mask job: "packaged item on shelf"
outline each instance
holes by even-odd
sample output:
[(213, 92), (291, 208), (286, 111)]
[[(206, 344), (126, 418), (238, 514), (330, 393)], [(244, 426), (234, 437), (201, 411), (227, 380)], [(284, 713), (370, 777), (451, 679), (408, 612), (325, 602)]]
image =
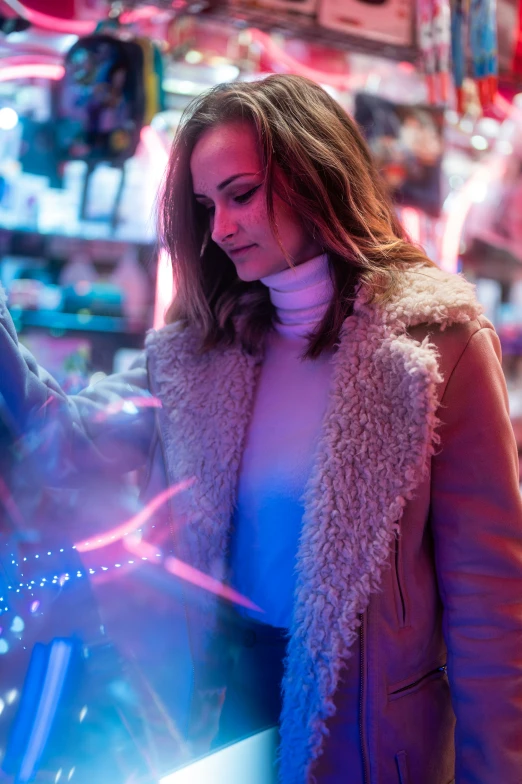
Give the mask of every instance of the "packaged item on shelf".
[(258, 7), (295, 12), (311, 15), (315, 14), (317, 10), (317, 0), (256, 0), (256, 2), (245, 3), (240, 0), (235, 0), (234, 5), (248, 5)]
[(85, 315), (95, 315), (121, 317), (123, 310), (123, 295), (119, 287), (107, 281), (98, 281), (93, 283), (81, 282), (63, 287), (63, 310), (69, 313), (77, 313)]
[(414, 33), (414, 0), (320, 0), (318, 16), (319, 22), (323, 27), (350, 34), (355, 36), (402, 46), (412, 46)]
[(63, 268), (59, 277), (59, 283), (63, 286), (71, 285), (73, 286), (79, 283), (89, 282), (91, 283), (97, 281), (99, 276), (88, 254), (82, 250), (73, 254), (71, 258)]
[(137, 246), (129, 245), (123, 254), (120, 262), (111, 277), (111, 282), (119, 287), (123, 295), (123, 312), (132, 328), (138, 327), (144, 324), (149, 297), (150, 283), (147, 275), (139, 263)]

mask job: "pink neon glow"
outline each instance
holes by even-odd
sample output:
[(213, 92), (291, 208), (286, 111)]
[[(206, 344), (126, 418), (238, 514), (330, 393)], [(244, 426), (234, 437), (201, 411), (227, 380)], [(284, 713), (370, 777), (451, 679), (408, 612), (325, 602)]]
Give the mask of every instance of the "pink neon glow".
[(202, 589), (235, 603), (258, 612), (263, 612), (260, 608), (243, 595), (226, 585), (175, 557), (169, 556), (163, 561), (157, 557), (163, 555), (157, 547), (148, 542), (133, 537), (129, 537), (123, 541), (125, 548), (135, 555), (156, 565), (162, 565), (171, 574)]
[(160, 493), (145, 506), (140, 512), (124, 523), (114, 528), (102, 536), (95, 539), (91, 538), (78, 543), (74, 546), (78, 552), (86, 552), (102, 548), (103, 547), (112, 544), (138, 529), (142, 525), (153, 515), (155, 511), (163, 505), (168, 499), (191, 486), (195, 479), (184, 480)]
[(38, 410), (40, 412), (56, 401), (56, 398), (52, 395), (50, 395)]
[(447, 216), (443, 234), (441, 246), (440, 267), (449, 272), (457, 272), (458, 263), (462, 233), (466, 220), (477, 193), (477, 188), (482, 189), (493, 177), (497, 170), (497, 164), (494, 160), (479, 169), (474, 173), (455, 197)]
[(494, 99), (494, 104), (506, 117), (511, 115), (514, 110), (517, 108), (501, 95), (497, 93)]
[(165, 314), (173, 299), (174, 295), (174, 284), (172, 268), (169, 255), (163, 249), (159, 251), (157, 267), (156, 295), (155, 300), (153, 328), (158, 330), (165, 325)]
[[(157, 397), (131, 397), (124, 400), (115, 401), (107, 405), (103, 411), (98, 412), (94, 419), (96, 421), (104, 421), (112, 415), (125, 411), (129, 404), (138, 408), (162, 408), (162, 403)], [(128, 413), (136, 413), (131, 411)]]
[(89, 34), (93, 32), (97, 25), (96, 21), (85, 20), (67, 19), (52, 16), (29, 8), (21, 3), (17, 2), (15, 9), (20, 15), (32, 24), (40, 28), (60, 33), (68, 33), (80, 36)]
[(343, 90), (352, 89), (357, 79), (350, 75), (330, 73), (317, 70), (303, 64), (287, 53), (274, 41), (270, 35), (256, 28), (249, 28), (249, 32), (253, 41), (260, 46), (277, 65), (285, 67), (288, 71), (311, 79), (318, 82)]
[(162, 552), (158, 550), (158, 548), (150, 543), (136, 537), (132, 537), (125, 538), (124, 545), (129, 552), (146, 560), (151, 560), (156, 564), (160, 563), (155, 560), (158, 556), (163, 557)]
[(121, 24), (132, 24), (139, 21), (149, 20), (160, 13), (160, 8), (153, 6), (141, 6), (143, 7), (123, 12), (120, 17)]
[(32, 64), (22, 64), (5, 67), (0, 67), (0, 82), (26, 78), (43, 78), (53, 80), (58, 80), (62, 78), (64, 73), (64, 67), (61, 65), (38, 63)]
[(421, 220), (419, 211), (411, 207), (404, 207), (401, 211), (401, 217), (402, 223), (409, 237), (413, 243), (419, 243), (421, 239)]
[(161, 176), (163, 173), (168, 161), (168, 151), (162, 139), (153, 127), (149, 126), (144, 126), (140, 133), (140, 140), (144, 146), (150, 158), (152, 164), (157, 173)]
[(248, 599), (230, 587), (222, 584), (220, 581), (207, 575), (174, 557), (170, 556), (165, 559), (164, 564), (165, 569), (170, 573), (205, 590), (220, 596), (225, 599), (255, 611), (263, 612), (260, 608)]
[[(163, 248), (158, 254), (156, 290), (153, 325), (153, 329), (159, 329), (165, 325), (165, 314), (172, 301), (174, 294), (174, 283), (170, 258)], [(140, 139), (150, 159), (151, 164), (157, 174), (162, 176), (168, 161), (168, 151), (161, 137), (151, 126), (146, 126), (141, 130)]]

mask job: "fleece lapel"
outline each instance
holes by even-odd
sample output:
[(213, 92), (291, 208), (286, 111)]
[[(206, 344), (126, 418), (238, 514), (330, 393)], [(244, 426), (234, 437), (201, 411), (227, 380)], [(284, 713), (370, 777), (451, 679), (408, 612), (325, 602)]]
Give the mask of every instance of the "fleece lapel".
[(470, 285), (455, 276), (444, 284), (429, 274), (426, 281), (412, 272), (405, 276), (405, 286), (400, 297), (381, 309), (365, 304), (363, 292), (356, 304), (353, 315), (345, 322), (336, 358), (329, 404), (313, 470), (305, 497), (305, 512), (297, 565), (298, 575), (293, 620), (285, 673), (280, 756), (281, 781), (287, 784), (302, 784), (310, 779), (310, 765), (320, 752), (327, 718), (335, 712), (334, 699), (340, 673), (358, 633), (359, 616), (367, 608), (371, 594), (377, 590), (405, 504), (425, 475), (437, 441), (437, 384), (441, 381), (435, 350), (426, 339), (421, 345), (406, 335), (407, 327), (424, 322), (445, 325), (475, 317), (479, 312)]
[(190, 487), (174, 498), (175, 535), (181, 550), (180, 555), (193, 566), (219, 580), (224, 580), (228, 537), (236, 495), (238, 474), (247, 426), (251, 412), (260, 359), (247, 354), (236, 345), (201, 353), (196, 335), (189, 329), (181, 331), (175, 324), (148, 336), (147, 348), (154, 393), (162, 402), (160, 419), (168, 479), (171, 486), (185, 479), (195, 479)]
[[(320, 753), (327, 718), (335, 712), (334, 697), (340, 674), (356, 638), (360, 614), (367, 608), (371, 593), (377, 590), (405, 505), (425, 475), (436, 444), (438, 364), (435, 350), (426, 339), (421, 345), (407, 335), (407, 329), (419, 323), (439, 324), (441, 328), (476, 317), (480, 311), (468, 282), (430, 269), (403, 273), (400, 292), (385, 307), (368, 304), (361, 289), (351, 317), (345, 322), (337, 351), (329, 402), (305, 499), (305, 511), (297, 562), (297, 585), (285, 676), (280, 749), (281, 780), (286, 784), (303, 784), (310, 780), (311, 763)], [(164, 404), (160, 414), (169, 484), (193, 477), (196, 481), (174, 501), (185, 504), (177, 509), (182, 556), (194, 566), (220, 580), (224, 579), (229, 530), (235, 500), (238, 474), (261, 358), (247, 355), (237, 345), (200, 354), (196, 335), (173, 325), (149, 336), (147, 346), (154, 391)]]

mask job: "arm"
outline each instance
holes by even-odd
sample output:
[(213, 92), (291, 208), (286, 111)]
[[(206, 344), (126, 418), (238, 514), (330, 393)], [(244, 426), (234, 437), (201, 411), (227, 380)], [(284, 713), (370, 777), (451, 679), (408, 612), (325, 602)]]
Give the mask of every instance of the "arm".
[[(4, 444), (9, 445), (22, 461), (28, 459), (38, 463), (39, 472), (50, 483), (67, 482), (82, 473), (99, 471), (121, 473), (140, 467), (147, 458), (154, 430), (154, 408), (146, 404), (151, 402), (144, 355), (129, 372), (110, 377), (75, 396), (68, 397), (53, 378), (39, 366), (32, 355), (19, 344), (14, 326), (4, 301), (0, 301), (0, 419)], [(123, 402), (130, 400), (135, 401), (122, 408)]]
[(439, 587), (444, 607), (444, 629), (448, 652), (448, 672), (456, 719), (456, 784), (518, 784), (522, 779), (522, 506), (519, 488), (517, 451), (509, 418), (506, 389), (500, 363), (499, 339), (491, 328), (483, 327), (470, 337), (448, 380), (441, 407), (441, 447), (433, 460), (431, 520), (434, 537)]

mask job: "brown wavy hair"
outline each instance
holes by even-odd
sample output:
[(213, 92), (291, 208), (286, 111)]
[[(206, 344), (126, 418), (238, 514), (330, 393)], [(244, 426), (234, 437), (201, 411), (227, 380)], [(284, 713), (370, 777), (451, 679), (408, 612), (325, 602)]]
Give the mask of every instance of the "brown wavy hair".
[(207, 212), (193, 197), (190, 160), (195, 144), (206, 129), (230, 121), (250, 121), (257, 132), (264, 169), (267, 213), (274, 236), (278, 239), (272, 195), (282, 178), (285, 185), (283, 197), (301, 218), (303, 227), (320, 243), (328, 256), (334, 291), (332, 302), (321, 323), (310, 336), (306, 356), (312, 358), (336, 344), (343, 322), (351, 311), (356, 290), (361, 282), (367, 287), (371, 301), (387, 301), (399, 286), (401, 269), (413, 265), (433, 265), (421, 249), (410, 242), (394, 211), (385, 186), (373, 162), (367, 145), (356, 123), (332, 97), (315, 82), (296, 75), (272, 75), (256, 82), (220, 84), (193, 101), (184, 113), (173, 144), (161, 195), (160, 237), (173, 262), (173, 271), (176, 294), (166, 316), (167, 323), (180, 321), (200, 329), (203, 350), (240, 339), (246, 350), (254, 351), (277, 318), (266, 287), (258, 281), (244, 282), (238, 278), (233, 262), (211, 239)]

